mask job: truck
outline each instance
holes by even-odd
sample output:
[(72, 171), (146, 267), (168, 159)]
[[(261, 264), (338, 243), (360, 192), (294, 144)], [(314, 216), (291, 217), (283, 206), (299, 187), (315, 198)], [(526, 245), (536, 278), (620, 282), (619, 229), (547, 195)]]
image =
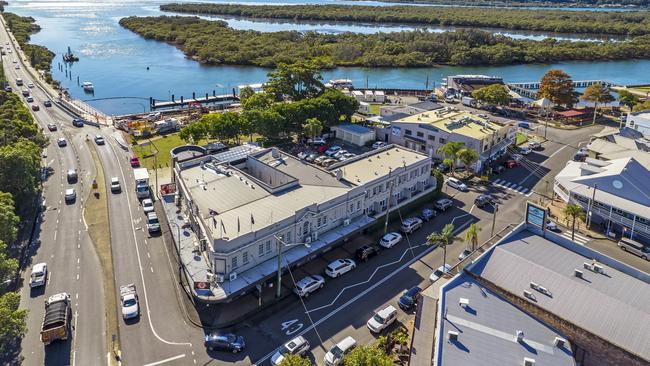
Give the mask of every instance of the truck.
[(134, 170), (135, 186), (136, 195), (138, 199), (150, 198), (149, 176), (148, 172), (146, 168), (138, 168)]
[(476, 105), (476, 101), (475, 99), (471, 97), (463, 96), (461, 100), (461, 103), (466, 106), (473, 107), (477, 106)]
[(173, 118), (169, 118), (162, 121), (160, 121), (154, 122), (154, 132), (157, 134), (163, 134), (171, 132), (178, 131), (180, 127), (177, 119)]
[(126, 285), (120, 286), (120, 291), (121, 311), (123, 319), (126, 320), (138, 317), (140, 313), (139, 310), (139, 303), (135, 284), (131, 283)]
[(71, 311), (70, 296), (68, 293), (61, 293), (50, 296), (45, 302), (45, 311), (41, 331), (41, 340), (46, 346), (56, 340), (67, 340), (70, 333), (70, 327), (72, 315)]

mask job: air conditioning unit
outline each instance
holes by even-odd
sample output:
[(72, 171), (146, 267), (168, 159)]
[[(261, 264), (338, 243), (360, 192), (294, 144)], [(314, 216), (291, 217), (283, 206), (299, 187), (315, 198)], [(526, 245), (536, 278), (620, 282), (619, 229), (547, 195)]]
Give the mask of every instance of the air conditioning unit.
[(558, 337), (555, 337), (554, 342), (555, 347), (559, 348), (563, 348), (566, 342), (566, 340), (562, 338)]
[(603, 274), (604, 272), (604, 267), (598, 264), (594, 264), (593, 267), (593, 271), (597, 273)]
[(218, 283), (223, 283), (225, 280), (225, 276), (222, 274), (216, 274), (215, 277), (215, 281)]
[(534, 359), (525, 357), (523, 363), (524, 366), (534, 366), (535, 362), (535, 360)]
[(583, 272), (581, 270), (577, 269), (575, 269), (574, 272), (575, 277), (579, 278), (583, 278)]
[(308, 235), (305, 239), (305, 243), (307, 244), (310, 244), (312, 240), (313, 239), (309, 236)]
[(351, 221), (350, 219), (345, 219), (343, 222), (343, 226), (349, 226)]
[(237, 273), (235, 272), (231, 272), (229, 276), (229, 280), (232, 281), (237, 279)]
[(525, 297), (529, 299), (534, 300), (534, 296), (533, 296), (532, 292), (528, 291), (529, 290), (525, 290), (523, 291), (524, 297)]
[(584, 268), (586, 269), (593, 270), (592, 264), (588, 262), (584, 262), (583, 265)]
[(532, 289), (536, 289), (536, 291), (539, 287), (539, 284), (538, 284), (534, 282), (530, 282), (530, 286)]
[(455, 331), (449, 331), (448, 334), (448, 339), (450, 342), (454, 342), (458, 340), (459, 333)]

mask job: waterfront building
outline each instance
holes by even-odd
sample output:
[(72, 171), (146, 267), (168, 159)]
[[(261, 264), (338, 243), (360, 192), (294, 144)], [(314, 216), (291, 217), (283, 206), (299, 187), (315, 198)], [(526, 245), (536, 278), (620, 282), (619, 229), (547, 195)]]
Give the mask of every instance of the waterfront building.
[(626, 123), (626, 127), (636, 130), (640, 132), (646, 136), (650, 136), (650, 110), (643, 111), (635, 112), (627, 114)]
[(472, 91), (479, 89), (483, 87), (495, 84), (504, 84), (502, 77), (481, 75), (449, 75), (446, 79), (446, 87), (448, 92), (452, 92), (464, 95), (471, 95)]

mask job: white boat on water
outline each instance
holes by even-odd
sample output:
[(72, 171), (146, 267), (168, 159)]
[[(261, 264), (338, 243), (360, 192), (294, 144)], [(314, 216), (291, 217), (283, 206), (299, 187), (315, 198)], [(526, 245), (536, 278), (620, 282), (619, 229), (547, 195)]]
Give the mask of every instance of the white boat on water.
[(326, 87), (338, 88), (342, 89), (343, 88), (351, 88), (353, 87), (352, 82), (350, 79), (334, 79), (325, 84)]
[(90, 92), (94, 91), (94, 87), (92, 83), (90, 82), (84, 82), (83, 81), (82, 86), (85, 92), (86, 91)]

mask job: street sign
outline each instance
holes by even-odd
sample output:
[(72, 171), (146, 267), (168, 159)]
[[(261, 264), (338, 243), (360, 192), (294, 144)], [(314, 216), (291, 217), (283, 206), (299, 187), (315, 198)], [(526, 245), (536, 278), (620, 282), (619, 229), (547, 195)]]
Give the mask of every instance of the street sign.
[(526, 222), (534, 225), (540, 227), (538, 228), (544, 229), (544, 224), (546, 220), (546, 211), (543, 207), (527, 202), (526, 213)]

